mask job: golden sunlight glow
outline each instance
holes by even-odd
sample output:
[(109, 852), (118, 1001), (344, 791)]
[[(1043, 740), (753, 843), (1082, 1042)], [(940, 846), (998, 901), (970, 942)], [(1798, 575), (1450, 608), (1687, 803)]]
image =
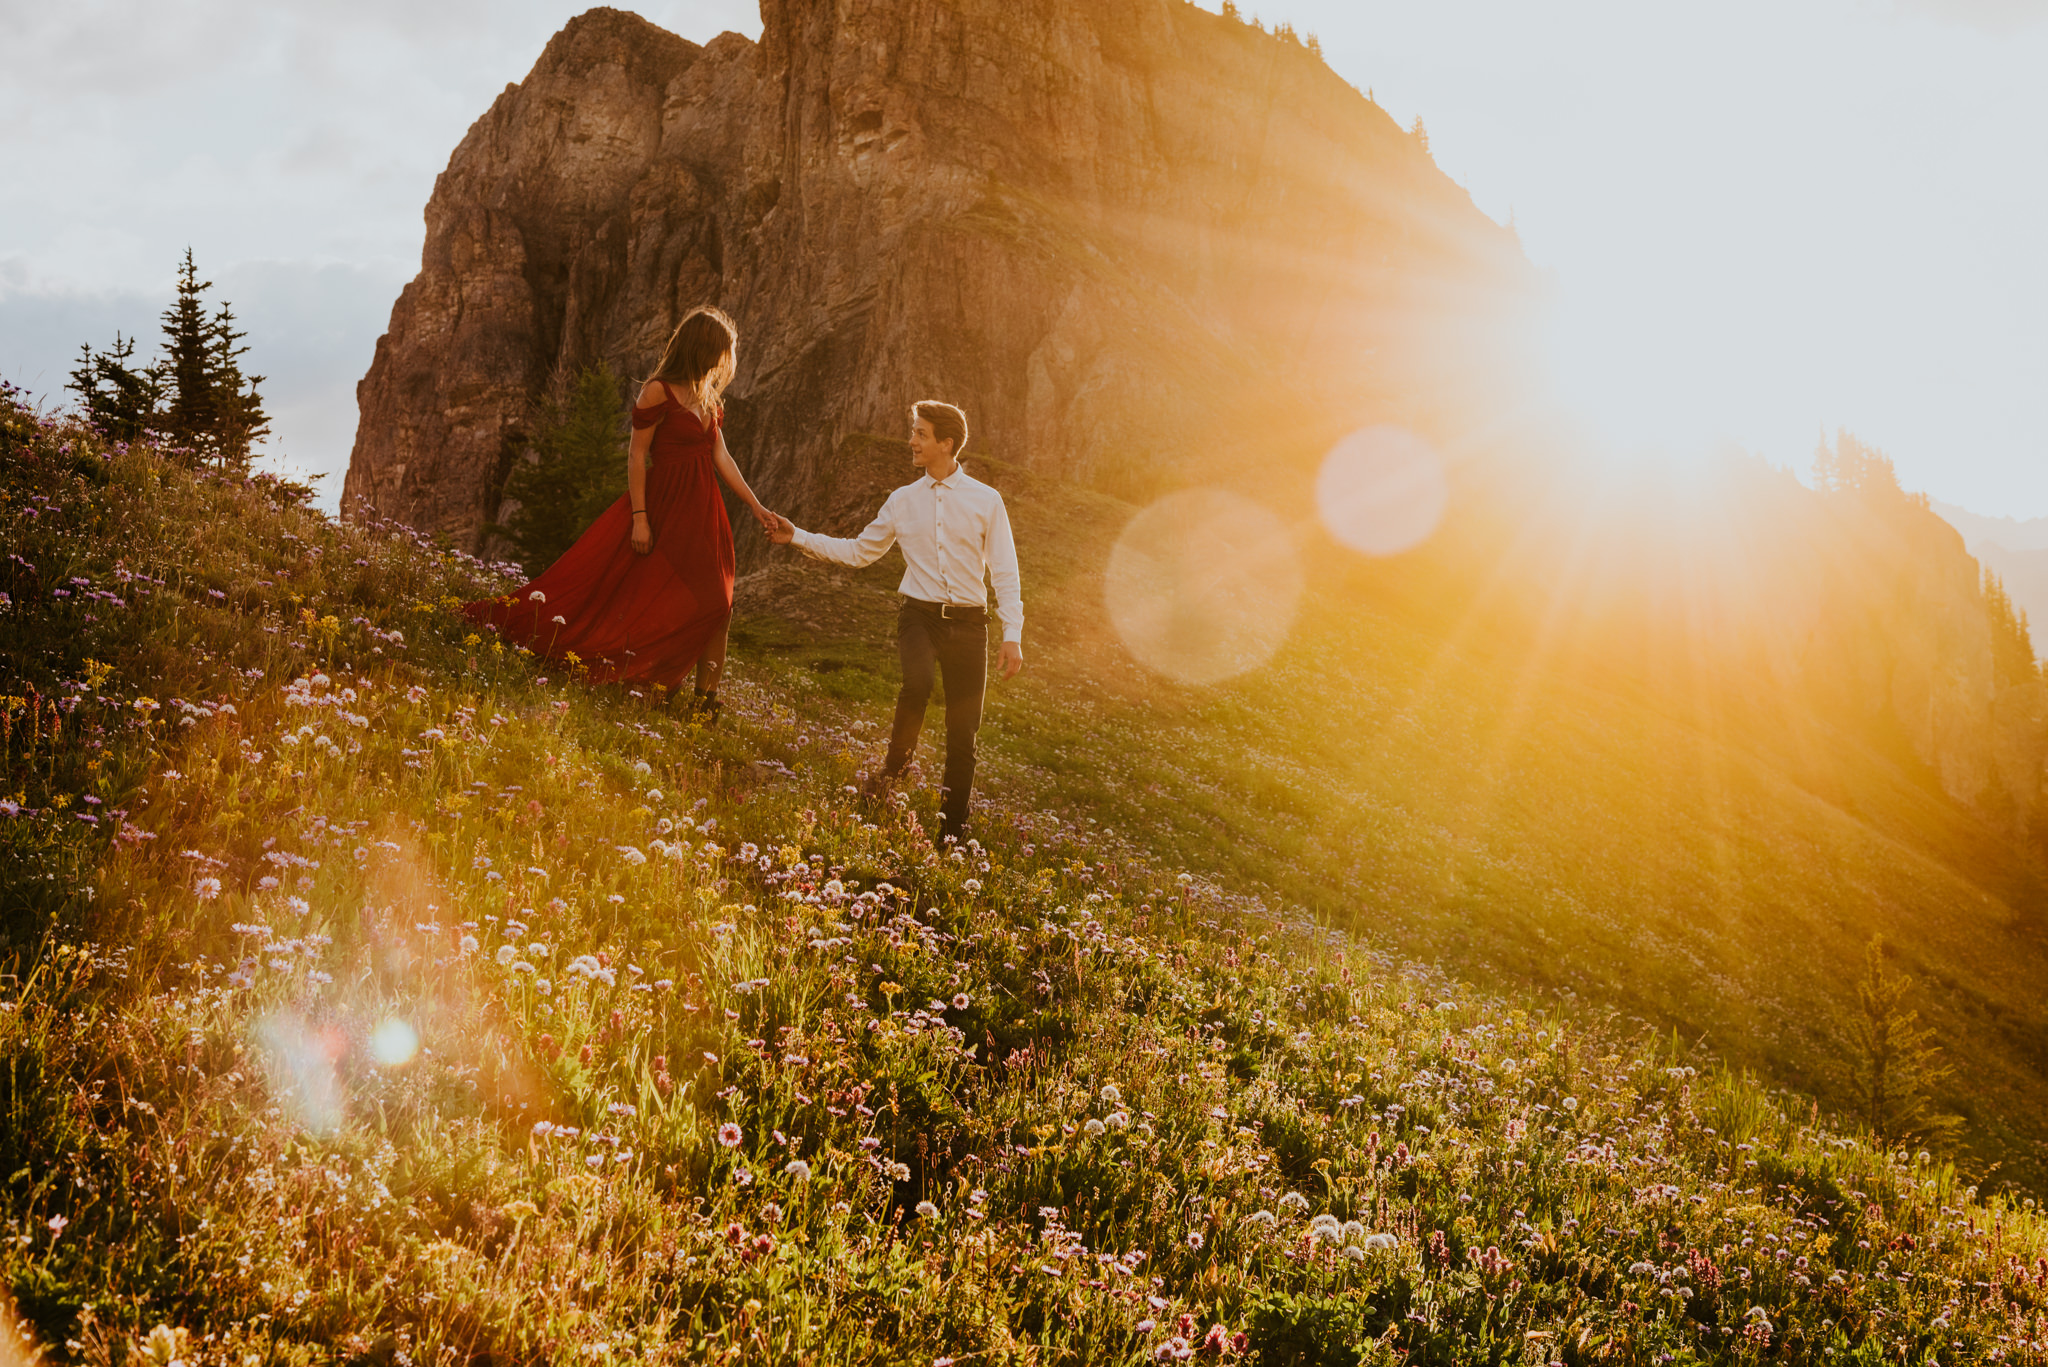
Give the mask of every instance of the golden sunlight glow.
[(1239, 675), (1264, 663), (1278, 650), (1292, 624), (1305, 578), (1299, 555), (1286, 526), (1273, 512), (1242, 496), (1215, 489), (1191, 489), (1168, 495), (1142, 511), (1128, 524), (1113, 549), (1105, 577), (1105, 604), (1111, 621), (1132, 656), (1150, 670), (1183, 683), (1204, 684)]
[(1560, 291), (1539, 326), (1539, 364), (1556, 404), (1580, 423), (1604, 456), (1638, 460), (1690, 462), (1706, 455), (1721, 439), (1704, 393), (1716, 372), (1726, 370), (1716, 348), (1741, 344), (1737, 338), (1710, 338), (1696, 331), (1681, 333), (1657, 307), (1656, 299), (1620, 286), (1606, 295), (1587, 281)]
[(375, 1028), (371, 1037), (371, 1054), (378, 1064), (388, 1067), (398, 1067), (410, 1062), (418, 1053), (419, 1041), (416, 1030), (402, 1019), (388, 1018)]
[(329, 1134), (339, 1127), (344, 1117), (345, 1095), (336, 1065), (346, 1048), (345, 1036), (333, 1026), (315, 1026), (295, 1012), (279, 1010), (256, 1021), (252, 1028), (272, 1089), (292, 1119), (314, 1134)]
[(1317, 508), (1326, 529), (1341, 543), (1369, 555), (1390, 556), (1420, 545), (1435, 531), (1444, 513), (1450, 491), (1443, 462), (1425, 440), (1399, 427), (1377, 426), (1356, 432), (1340, 441), (1325, 457), (1316, 484)]

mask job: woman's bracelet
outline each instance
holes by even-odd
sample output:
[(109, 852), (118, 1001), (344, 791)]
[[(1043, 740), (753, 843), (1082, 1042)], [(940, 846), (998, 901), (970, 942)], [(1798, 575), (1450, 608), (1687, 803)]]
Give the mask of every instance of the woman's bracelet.
[(647, 515), (645, 509), (632, 509), (632, 515), (639, 516), (643, 516)]

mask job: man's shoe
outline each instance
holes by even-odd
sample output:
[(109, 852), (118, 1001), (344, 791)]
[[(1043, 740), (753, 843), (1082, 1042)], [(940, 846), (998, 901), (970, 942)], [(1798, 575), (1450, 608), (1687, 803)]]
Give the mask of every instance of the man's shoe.
[(864, 802), (875, 805), (885, 806), (889, 805), (892, 789), (892, 781), (885, 773), (875, 772), (865, 778), (860, 787), (860, 797)]
[(707, 726), (715, 725), (722, 708), (722, 704), (716, 690), (708, 691), (694, 689), (690, 710), (693, 718), (701, 721)]

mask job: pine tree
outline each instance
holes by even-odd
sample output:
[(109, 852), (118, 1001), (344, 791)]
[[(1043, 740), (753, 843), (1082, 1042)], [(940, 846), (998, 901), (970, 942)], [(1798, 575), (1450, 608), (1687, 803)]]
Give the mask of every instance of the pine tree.
[(189, 247), (179, 273), (176, 299), (163, 315), (164, 351), (155, 371), (166, 398), (158, 429), (172, 452), (184, 452), (193, 463), (200, 461), (219, 420), (210, 368), (211, 328), (200, 298), (213, 282), (198, 279), (192, 251)]
[(1223, 18), (1241, 22), (1241, 15), (1233, 0), (1224, 0), (1220, 12)]
[(1318, 36), (1312, 32), (1306, 36), (1305, 45), (1309, 51), (1319, 57), (1323, 55), (1321, 45)]
[(1873, 936), (1866, 950), (1866, 975), (1858, 987), (1858, 1009), (1851, 1021), (1851, 1072), (1848, 1080), (1855, 1112), (1884, 1145), (1951, 1140), (1960, 1127), (1960, 1118), (1938, 1112), (1928, 1089), (1952, 1074), (1952, 1067), (1942, 1062), (1932, 1029), (1918, 1024), (1918, 1013), (1907, 1004), (1913, 980), (1885, 968), (1883, 936)]
[(267, 376), (243, 376), (239, 361), (250, 349), (242, 344), (246, 334), (236, 329), (231, 309), (223, 302), (209, 323), (207, 361), (216, 424), (211, 439), (211, 455), (222, 465), (235, 470), (246, 469), (255, 443), (269, 433), (269, 420), (261, 401), (260, 386)]
[(143, 437), (153, 426), (161, 399), (161, 385), (153, 368), (133, 366), (136, 339), (118, 334), (111, 349), (97, 353), (88, 345), (82, 345), (79, 367), (72, 372), (66, 388), (78, 395), (86, 421), (111, 440), (132, 442)]
[(253, 445), (270, 431), (260, 392), (263, 376), (244, 377), (239, 361), (248, 351), (230, 308), (224, 304), (209, 318), (202, 297), (213, 282), (199, 280), (190, 247), (178, 274), (177, 297), (163, 316), (164, 350), (153, 373), (165, 397), (157, 427), (171, 451), (184, 453), (192, 463), (210, 462), (236, 471), (247, 467)]
[(1421, 151), (1426, 155), (1430, 152), (1429, 138), (1422, 117), (1417, 114), (1409, 131)]
[(2030, 629), (2024, 610), (2016, 608), (1998, 576), (1987, 569), (1982, 571), (1982, 587), (1990, 630), (1995, 679), (2002, 687), (2038, 681), (2042, 671), (2031, 642)]
[(559, 376), (535, 405), (531, 434), (523, 450), (515, 455), (503, 495), (518, 505), (500, 526), (530, 573), (536, 574), (556, 560), (625, 489), (625, 410), (619, 380), (603, 361), (580, 370), (572, 380)]
[(1815, 486), (1824, 492), (1880, 497), (1885, 496), (1904, 497), (1892, 461), (1879, 450), (1863, 442), (1847, 431), (1840, 431), (1831, 448), (1824, 433), (1814, 456)]

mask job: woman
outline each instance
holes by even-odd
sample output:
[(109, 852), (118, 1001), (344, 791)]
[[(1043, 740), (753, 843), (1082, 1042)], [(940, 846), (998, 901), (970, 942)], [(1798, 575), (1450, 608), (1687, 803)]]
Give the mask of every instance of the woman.
[(695, 309), (679, 324), (633, 409), (626, 496), (610, 507), (552, 567), (511, 595), (466, 605), (465, 615), (550, 658), (578, 657), (592, 682), (637, 681), (677, 690), (695, 666), (693, 711), (715, 720), (733, 600), (734, 552), (732, 532), (713, 472), (745, 502), (766, 531), (776, 528), (775, 516), (759, 504), (723, 442), (721, 395), (735, 373), (736, 330), (724, 312), (708, 306)]

